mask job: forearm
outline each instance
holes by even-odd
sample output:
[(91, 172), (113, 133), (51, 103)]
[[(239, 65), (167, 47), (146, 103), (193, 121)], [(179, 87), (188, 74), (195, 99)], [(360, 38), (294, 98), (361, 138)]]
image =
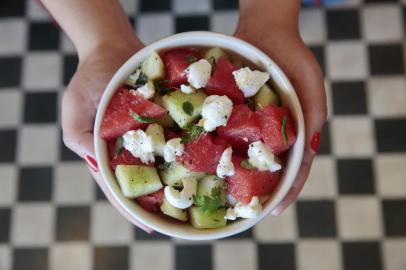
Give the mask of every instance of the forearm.
[(71, 40), (77, 49), (80, 58), (84, 58), (94, 50), (103, 46), (129, 46), (132, 44), (138, 44), (139, 42), (133, 31), (128, 19), (121, 6), (117, 0), (41, 0), (45, 6)]

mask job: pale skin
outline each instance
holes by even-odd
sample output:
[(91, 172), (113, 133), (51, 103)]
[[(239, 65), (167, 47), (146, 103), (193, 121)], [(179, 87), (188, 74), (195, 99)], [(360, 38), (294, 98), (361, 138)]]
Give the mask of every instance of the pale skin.
[[(127, 18), (118, 1), (108, 0), (42, 0), (44, 5), (72, 41), (76, 48), (79, 56), (79, 66), (64, 95), (62, 106), (62, 119), (63, 137), (65, 144), (82, 158), (89, 157), (95, 159), (93, 140), (93, 127), (97, 106), (107, 83), (118, 68), (132, 55), (144, 46), (135, 34)], [(327, 115), (326, 97), (324, 87), (323, 75), (317, 62), (312, 54), (304, 44), (300, 37), (298, 27), (298, 21), (300, 6), (300, 0), (240, 0), (240, 16), (235, 36), (251, 43), (267, 53), (285, 72), (295, 88), (302, 106), (305, 120), (305, 130), (306, 142), (304, 158), (297, 179), (288, 194), (271, 214), (278, 215), (287, 207), (296, 200), (308, 176), (315, 153), (310, 146), (311, 138), (321, 130)], [(109, 199), (111, 195), (102, 183), (100, 173), (89, 168), (91, 173)], [(148, 232), (153, 231), (135, 220), (129, 219), (136, 225)], [(122, 208), (118, 207), (125, 216), (130, 217)]]

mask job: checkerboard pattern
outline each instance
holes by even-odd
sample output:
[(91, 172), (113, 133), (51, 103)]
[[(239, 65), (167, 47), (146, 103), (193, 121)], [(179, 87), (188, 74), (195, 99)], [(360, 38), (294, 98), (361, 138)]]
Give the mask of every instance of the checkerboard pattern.
[[(218, 241), (193, 243), (170, 238), (157, 234), (149, 235), (131, 225), (113, 209), (92, 181), (83, 163), (62, 144), (59, 120), (59, 105), (62, 93), (77, 65), (77, 58), (70, 42), (57, 29), (36, 1), (4, 0), (0, 2), (0, 270), (59, 270), (112, 269), (209, 270), (213, 269), (254, 270), (276, 269), (333, 270), (406, 270), (406, 91), (405, 64), (406, 0), (345, 0), (327, 7), (307, 7), (302, 10), (300, 21), (301, 34), (317, 57), (325, 73), (329, 101), (330, 118), (323, 132), (321, 150), (298, 202), (277, 218), (268, 217), (253, 229), (231, 238)], [(238, 19), (238, 5), (236, 0), (138, 0), (121, 0), (140, 38), (147, 43), (176, 32), (195, 30), (211, 30), (231, 34)]]

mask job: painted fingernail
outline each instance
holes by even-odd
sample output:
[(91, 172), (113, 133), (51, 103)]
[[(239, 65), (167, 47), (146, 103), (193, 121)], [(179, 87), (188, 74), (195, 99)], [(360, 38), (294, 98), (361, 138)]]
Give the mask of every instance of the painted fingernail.
[(320, 132), (316, 132), (312, 137), (310, 145), (312, 150), (315, 152), (319, 152), (318, 151), (320, 147)]
[(88, 155), (84, 157), (84, 159), (88, 165), (94, 172), (98, 172), (98, 167), (97, 163), (95, 159)]

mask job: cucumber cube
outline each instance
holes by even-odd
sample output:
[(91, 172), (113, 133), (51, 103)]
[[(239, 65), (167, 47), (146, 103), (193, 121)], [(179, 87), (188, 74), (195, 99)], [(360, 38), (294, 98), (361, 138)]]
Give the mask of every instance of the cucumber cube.
[(161, 58), (158, 53), (154, 51), (142, 62), (141, 66), (141, 70), (148, 78), (148, 79), (152, 80), (164, 77), (165, 73), (164, 68), (164, 64)]
[[(218, 177), (214, 175), (208, 175), (199, 180), (197, 188), (197, 194), (195, 195), (202, 196), (211, 196), (212, 189), (217, 187), (224, 191), (225, 189), (225, 180)], [(224, 193), (224, 199), (225, 197), (225, 191)]]
[(165, 141), (163, 129), (159, 124), (154, 123), (149, 125), (145, 131), (146, 134), (151, 137), (154, 151), (154, 154), (161, 156), (163, 156), (163, 153), (165, 145)]
[[(168, 113), (156, 119), (156, 123), (157, 123), (163, 127), (167, 127), (170, 128), (174, 126), (175, 125), (174, 121), (171, 116)], [(160, 95), (156, 94), (154, 97), (154, 102), (160, 106), (164, 108), (162, 98)]]
[(207, 229), (218, 228), (226, 226), (226, 219), (224, 218), (226, 214), (226, 208), (221, 208), (210, 214), (205, 213), (205, 212), (198, 207), (194, 206), (189, 209), (190, 221), (193, 227), (194, 227), (198, 229)]
[(278, 105), (280, 101), (279, 97), (269, 86), (265, 84), (265, 85), (261, 87), (259, 91), (254, 97), (254, 101), (256, 109), (261, 109), (271, 104), (273, 104)]
[(181, 209), (177, 208), (170, 204), (166, 198), (164, 198), (163, 202), (160, 208), (162, 212), (166, 215), (178, 220), (186, 222), (188, 219), (187, 213), (185, 209)]
[(182, 179), (190, 177), (198, 179), (204, 176), (205, 175), (204, 173), (194, 172), (191, 171), (186, 168), (181, 164), (177, 162), (173, 162), (169, 168), (167, 168), (163, 169), (160, 173), (163, 183), (169, 186), (180, 187), (182, 187)]
[(155, 167), (146, 166), (140, 165), (118, 165), (115, 170), (115, 174), (124, 196), (128, 198), (136, 198), (140, 196), (149, 194), (154, 192), (162, 188), (162, 184), (160, 180), (159, 176)]
[[(188, 124), (199, 117), (201, 113), (203, 104), (207, 94), (200, 90), (190, 94), (186, 94), (182, 92), (179, 89), (166, 95), (162, 98), (162, 102), (164, 107), (169, 111), (169, 114), (178, 125), (183, 128)], [(184, 111), (184, 105), (186, 102), (190, 103), (193, 108), (192, 112), (189, 111), (187, 112)]]
[(220, 57), (226, 57), (227, 59), (227, 55), (226, 52), (222, 49), (218, 47), (213, 47), (206, 51), (205, 55), (205, 59), (209, 60), (212, 56), (214, 58), (216, 62), (217, 62)]

